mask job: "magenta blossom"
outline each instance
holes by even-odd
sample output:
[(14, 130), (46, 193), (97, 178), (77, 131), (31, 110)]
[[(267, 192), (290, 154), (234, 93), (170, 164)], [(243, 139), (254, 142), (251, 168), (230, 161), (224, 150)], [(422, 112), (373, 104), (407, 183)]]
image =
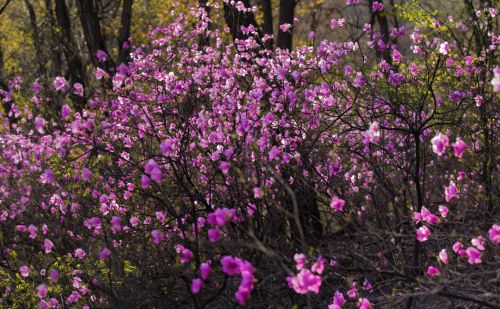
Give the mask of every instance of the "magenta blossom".
[(203, 262), (205, 263), (201, 263), (199, 270), (200, 273), (200, 277), (204, 280), (206, 280), (208, 277), (211, 271), (211, 267), (210, 262)]
[(488, 234), (488, 236), (491, 242), (492, 242), (495, 244), (499, 244), (500, 242), (500, 225), (496, 224), (495, 224), (489, 229)]
[(441, 274), (439, 269), (433, 266), (429, 266), (427, 270), (427, 275), (429, 275), (431, 277), (435, 277), (440, 275)]
[(372, 4), (372, 8), (371, 8), (373, 12), (375, 12), (382, 11), (384, 7), (384, 4), (381, 2), (373, 2)]
[(104, 248), (100, 251), (99, 256), (99, 258), (102, 260), (107, 260), (111, 254), (111, 252), (108, 248)]
[(307, 259), (305, 255), (301, 253), (299, 254), (295, 254), (294, 257), (295, 264), (298, 271), (302, 270), (305, 266), (307, 262)]
[(308, 292), (312, 292), (318, 295), (322, 282), (321, 277), (313, 273), (308, 269), (302, 269), (297, 275), (293, 276), (289, 276), (287, 279), (290, 287), (293, 288), (296, 293), (301, 294), (307, 294)]
[(463, 157), (462, 156), (462, 155), (467, 148), (467, 144), (459, 137), (457, 137), (455, 143), (451, 144), (454, 150), (454, 155), (459, 158)]
[(471, 264), (477, 264), (482, 263), (480, 251), (473, 247), (467, 247), (469, 248), (465, 249), (465, 252), (468, 258), (468, 263)]
[(418, 241), (423, 242), (427, 241), (429, 239), (430, 233), (430, 229), (426, 226), (424, 225), (417, 229), (416, 234), (417, 232), (417, 237)]
[(200, 291), (203, 284), (203, 280), (199, 278), (196, 278), (192, 280), (191, 290), (193, 294), (198, 294)]
[(84, 93), (84, 89), (82, 84), (80, 83), (75, 83), (73, 86), (74, 90), (73, 91), (74, 94), (81, 97)]
[(86, 254), (84, 250), (80, 248), (76, 248), (74, 252), (74, 256), (80, 259), (83, 259), (84, 258)]
[(449, 186), (445, 187), (445, 198), (446, 202), (450, 202), (453, 198), (459, 198), (459, 194), (458, 196), (459, 191), (454, 182), (452, 181), (451, 180)]
[(338, 212), (343, 210), (344, 208), (345, 202), (344, 200), (339, 198), (335, 195), (334, 195), (331, 201), (330, 206), (333, 209)]
[(28, 266), (24, 265), (20, 267), (19, 270), (20, 275), (25, 278), (29, 276), (29, 274), (30, 270), (29, 270)]
[(65, 78), (61, 76), (58, 76), (54, 79), (53, 84), (53, 85), (56, 91), (60, 91), (63, 92), (67, 90), (68, 90), (69, 86), (68, 87), (68, 82)]
[(434, 137), (431, 140), (433, 152), (437, 154), (438, 156), (442, 156), (446, 150), (449, 144), (449, 140), (447, 136), (443, 134), (439, 133)]
[(480, 236), (476, 237), (471, 240), (471, 244), (479, 250), (482, 251), (486, 250), (485, 249), (486, 241), (483, 236)]

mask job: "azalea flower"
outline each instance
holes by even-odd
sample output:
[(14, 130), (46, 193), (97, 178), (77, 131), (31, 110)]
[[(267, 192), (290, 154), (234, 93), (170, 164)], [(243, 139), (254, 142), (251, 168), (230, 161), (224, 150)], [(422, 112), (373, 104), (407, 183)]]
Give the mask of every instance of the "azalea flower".
[(19, 272), (21, 276), (21, 277), (25, 278), (29, 276), (29, 274), (30, 270), (29, 270), (28, 266), (24, 265), (19, 268)]
[(331, 201), (330, 206), (333, 209), (338, 212), (343, 210), (344, 209), (345, 201), (342, 199), (341, 199), (334, 195)]
[(448, 187), (445, 187), (445, 198), (446, 202), (450, 202), (453, 198), (457, 198), (458, 200), (459, 196), (458, 193), (459, 193), (458, 189), (453, 181), (450, 181), (450, 183)]
[(500, 242), (500, 225), (496, 224), (495, 224), (489, 229), (488, 234), (488, 236), (491, 242), (492, 242), (495, 244), (499, 244)]
[(457, 136), (455, 143), (451, 144), (452, 148), (453, 146), (455, 156), (459, 158), (461, 158), (463, 153), (467, 148), (467, 144), (465, 144), (465, 142), (458, 137)]
[(482, 263), (480, 251), (473, 247), (467, 247), (469, 248), (465, 249), (465, 252), (468, 258), (468, 263), (471, 264), (477, 264)]
[(428, 240), (430, 235), (430, 229), (426, 226), (424, 225), (417, 229), (417, 240), (421, 242), (424, 242)]
[(440, 276), (441, 274), (439, 269), (433, 266), (429, 266), (427, 270), (427, 274), (431, 277), (433, 277)]
[(443, 155), (447, 148), (449, 144), (449, 140), (447, 136), (443, 134), (439, 133), (434, 137), (431, 140), (433, 152), (437, 154), (439, 156)]
[(442, 249), (439, 254), (439, 259), (442, 263), (447, 264), (448, 264), (448, 254), (446, 249)]

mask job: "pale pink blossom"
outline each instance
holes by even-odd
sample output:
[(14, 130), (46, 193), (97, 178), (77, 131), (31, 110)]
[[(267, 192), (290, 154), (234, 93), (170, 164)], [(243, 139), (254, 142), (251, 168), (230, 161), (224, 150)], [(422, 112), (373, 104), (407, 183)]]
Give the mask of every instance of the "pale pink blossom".
[(439, 253), (439, 259), (442, 263), (447, 264), (448, 264), (449, 259), (447, 250), (446, 249), (442, 249)]
[(447, 136), (439, 132), (436, 136), (431, 139), (432, 146), (433, 152), (437, 154), (438, 156), (442, 156), (446, 150), (449, 144), (449, 140)]
[(421, 242), (424, 242), (428, 240), (431, 233), (430, 234), (430, 230), (426, 225), (422, 226), (416, 230), (417, 236), (417, 240)]

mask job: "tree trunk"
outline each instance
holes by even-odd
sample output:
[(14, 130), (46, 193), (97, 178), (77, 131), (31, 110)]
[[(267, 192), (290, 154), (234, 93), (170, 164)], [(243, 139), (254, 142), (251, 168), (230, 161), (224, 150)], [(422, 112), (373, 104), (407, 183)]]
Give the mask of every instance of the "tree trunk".
[[(273, 34), (273, 18), (272, 5), (271, 0), (263, 0), (262, 2), (262, 6), (264, 17), (264, 23), (262, 29), (263, 29), (263, 33), (272, 36)], [(271, 49), (272, 49), (274, 44), (273, 40), (270, 40), (265, 43), (266, 48)]]
[(293, 26), (285, 32), (280, 29), (279, 28), (278, 33), (277, 46), (282, 49), (292, 50), (293, 27), (295, 8), (297, 1), (295, 0), (280, 0), (279, 26), (285, 24), (289, 24)]
[(121, 19), (121, 27), (118, 39), (119, 61), (121, 63), (125, 63), (129, 61), (129, 56), (130, 50), (129, 45), (130, 31), (132, 16), (132, 10), (133, 0), (123, 0), (122, 14)]
[(79, 82), (84, 84), (85, 77), (82, 59), (81, 58), (77, 50), (76, 45), (73, 38), (71, 24), (68, 11), (65, 0), (56, 0), (55, 6), (56, 12), (56, 16), (59, 27), (61, 31), (61, 43), (66, 60), (68, 65), (66, 74), (69, 79), (72, 83)]
[[(247, 27), (253, 25), (258, 30), (254, 14), (251, 12), (242, 12), (238, 11), (235, 7), (229, 4), (224, 3), (224, 17), (227, 24), (229, 28), (234, 40), (239, 39), (241, 41), (249, 37), (241, 31), (241, 27), (243, 26)], [(249, 8), (250, 6), (249, 0), (242, 0), (246, 8)]]
[(42, 76), (46, 77), (46, 69), (45, 65), (46, 61), (46, 58), (44, 54), (44, 49), (43, 44), (40, 37), (40, 33), (37, 22), (37, 17), (34, 8), (32, 4), (29, 0), (25, 0), (25, 4), (28, 11), (32, 33), (32, 39), (35, 50), (37, 60), (38, 64), (38, 69), (37, 76), (41, 75)]
[[(96, 67), (102, 67), (109, 72), (111, 68), (115, 67), (110, 55), (107, 51), (104, 38), (102, 32), (98, 12), (96, 0), (88, 0), (86, 1), (76, 1), (86, 43), (91, 61)], [(108, 55), (107, 60), (102, 63), (99, 61), (96, 54), (98, 50), (102, 50)]]
[(52, 76), (56, 76), (61, 75), (62, 69), (61, 52), (60, 47), (58, 43), (55, 39), (58, 35), (56, 31), (57, 24), (54, 18), (52, 6), (52, 0), (46, 0), (45, 3), (48, 19), (49, 19), (50, 29), (52, 35), (52, 39), (50, 39), (49, 46), (50, 44), (49, 58), (51, 58), (53, 62), (53, 67), (48, 71), (48, 75)]

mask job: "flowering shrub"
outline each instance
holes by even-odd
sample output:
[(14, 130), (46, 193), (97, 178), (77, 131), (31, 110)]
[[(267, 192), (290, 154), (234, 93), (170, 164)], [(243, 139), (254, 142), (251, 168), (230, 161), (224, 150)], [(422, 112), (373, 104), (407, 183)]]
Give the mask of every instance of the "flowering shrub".
[[(51, 89), (35, 85), (30, 104), (14, 103), (8, 117), (18, 119), (0, 134), (2, 265), (0, 285), (6, 303), (16, 303), (21, 292), (43, 308), (117, 306), (150, 307), (157, 306), (224, 307), (231, 302), (252, 307), (307, 306), (337, 308), (348, 305), (362, 308), (406, 301), (415, 304), (418, 295), (432, 294), (493, 307), (498, 300), (495, 282), (497, 276), (499, 235), (496, 151), (498, 71), (491, 63), (499, 41), (496, 37), (483, 53), (474, 57), (449, 37), (450, 32), (432, 24), (397, 31), (399, 36), (411, 41), (411, 50), (400, 50), (366, 24), (357, 41), (339, 42), (324, 41), (287, 51), (262, 49), (256, 29), (245, 29), (250, 38), (225, 44), (216, 30), (212, 34), (213, 46), (197, 46), (198, 36), (208, 30), (206, 21), (191, 27), (183, 15), (174, 23), (151, 31), (151, 45), (134, 50), (131, 62), (107, 73), (103, 68), (95, 71), (96, 86), (85, 90), (81, 84), (70, 85), (63, 77), (56, 77)], [(82, 109), (63, 103), (69, 95), (83, 96), (89, 103)], [(10, 100), (21, 83), (15, 80), (3, 93), (4, 100)], [(369, 53), (381, 54), (389, 50), (391, 57), (367, 59)], [(372, 11), (384, 11), (383, 2), (373, 2)]]

